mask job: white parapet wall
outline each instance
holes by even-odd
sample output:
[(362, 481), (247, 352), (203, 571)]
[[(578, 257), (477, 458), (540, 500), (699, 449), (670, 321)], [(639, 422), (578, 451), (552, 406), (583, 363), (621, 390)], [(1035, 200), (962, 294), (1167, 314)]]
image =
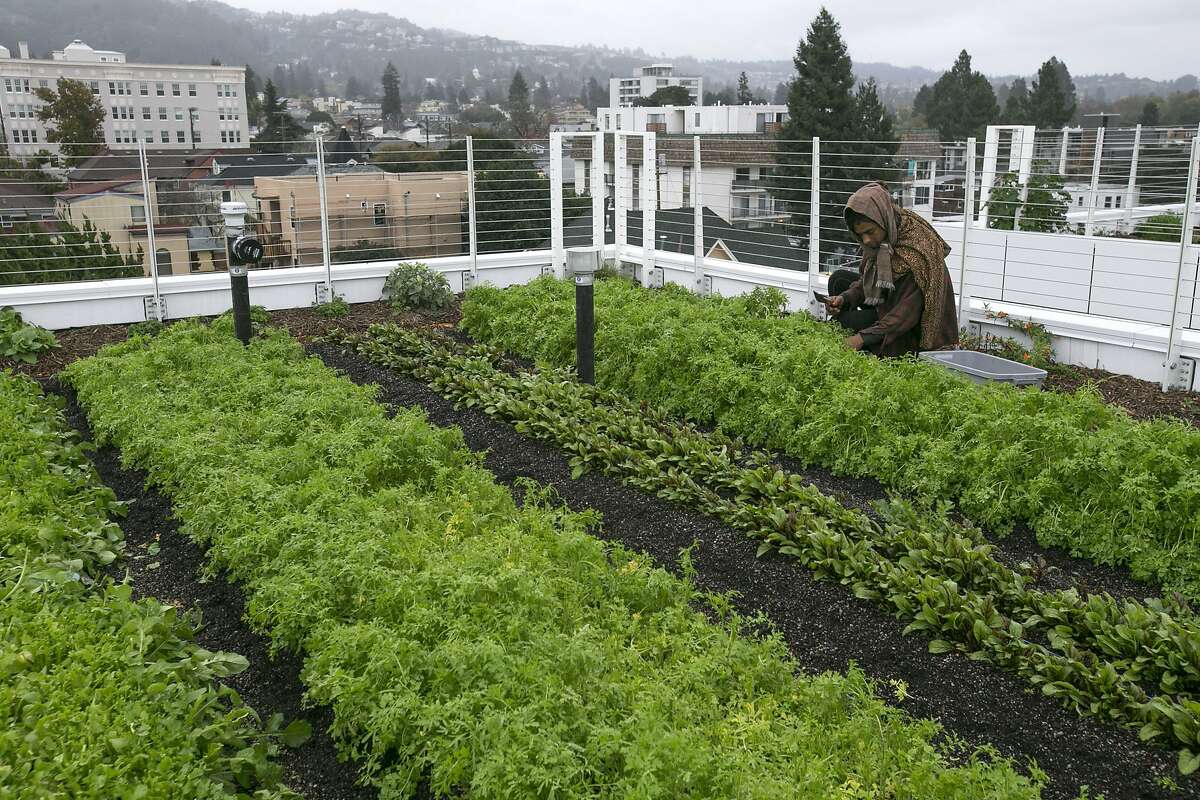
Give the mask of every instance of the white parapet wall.
[[(1063, 363), (1102, 369), (1153, 381), (1161, 380), (1167, 349), (1169, 306), (1162, 289), (1178, 263), (1178, 246), (1109, 239), (973, 230), (969, 241), (966, 288), (970, 300), (964, 318), (970, 328), (1002, 336), (1022, 336), (991, 315), (1002, 311), (1012, 318), (1040, 323), (1053, 335), (1055, 357)], [(154, 295), (151, 279), (122, 280), (0, 287), (0, 306), (14, 306), (31, 323), (55, 330), (92, 325), (131, 323), (147, 319), (147, 302)], [(724, 296), (740, 295), (760, 286), (773, 286), (785, 292), (792, 312), (808, 308), (809, 273), (706, 258), (698, 282), (694, 257), (658, 250), (647, 283), (655, 286), (667, 282)], [(168, 319), (218, 315), (231, 307), (228, 276), (222, 272), (161, 278), (160, 291)], [(273, 310), (313, 306), (326, 276), (324, 266), (254, 271), (250, 273), (251, 302)], [(476, 281), (502, 287), (532, 281), (550, 268), (550, 250), (478, 256)], [(352, 303), (380, 300), (384, 279), (397, 261), (333, 265), (334, 292)], [(1192, 304), (1200, 248), (1191, 248), (1185, 260), (1185, 302), (1180, 302), (1180, 355), (1193, 363), (1200, 360), (1200, 331), (1188, 326), (1200, 323), (1200, 308)], [(447, 275), (452, 289), (459, 292), (471, 281), (469, 256), (427, 259), (425, 263)], [(620, 261), (640, 265), (642, 248), (624, 248)], [(949, 242), (960, 242), (961, 227), (938, 225)], [(951, 273), (957, 281), (959, 263), (954, 253), (949, 260)], [(1200, 392), (1200, 376), (1193, 372), (1190, 389)], [(824, 292), (827, 278), (820, 275), (814, 288)], [(605, 258), (616, 259), (615, 247), (608, 246)]]

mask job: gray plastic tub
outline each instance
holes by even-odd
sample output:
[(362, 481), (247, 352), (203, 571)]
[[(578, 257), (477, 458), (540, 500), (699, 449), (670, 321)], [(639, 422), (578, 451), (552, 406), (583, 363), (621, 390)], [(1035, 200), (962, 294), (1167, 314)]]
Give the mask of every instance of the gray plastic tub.
[(999, 382), (1009, 383), (1018, 386), (1031, 386), (1040, 387), (1047, 374), (1045, 370), (993, 355), (967, 350), (921, 352), (919, 358), (937, 363), (951, 370), (962, 374), (978, 383)]

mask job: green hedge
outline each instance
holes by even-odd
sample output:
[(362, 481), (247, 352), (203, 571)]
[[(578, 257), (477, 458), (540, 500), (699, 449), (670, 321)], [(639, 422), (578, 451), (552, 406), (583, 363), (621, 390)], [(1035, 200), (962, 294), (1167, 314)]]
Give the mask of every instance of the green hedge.
[[(333, 705), (335, 735), (344, 753), (360, 759), (384, 798), (410, 797), (424, 778), (435, 794), (478, 797), (1032, 797), (1038, 791), (1004, 762), (970, 757), (949, 767), (932, 741), (940, 734), (933, 722), (913, 722), (877, 699), (862, 673), (797, 678), (782, 641), (742, 635), (743, 621), (723, 598), (707, 598), (639, 555), (589, 536), (595, 515), (567, 513), (533, 485), (519, 506), (464, 447), (458, 431), (431, 427), (417, 410), (401, 410), (390, 420), (369, 389), (354, 387), (276, 333), (245, 348), (222, 333), (185, 322), (156, 337), (116, 345), (67, 369), (97, 432), (171, 495), (187, 532), (210, 547), (214, 567), (226, 568), (249, 588), (248, 618), (279, 646), (302, 651), (310, 701)], [(692, 606), (707, 601), (721, 620), (715, 624)]]
[[(193, 624), (171, 607), (151, 600), (132, 601), (129, 585), (113, 585), (100, 571), (120, 555), (123, 543), (120, 529), (109, 518), (124, 509), (100, 479), (59, 409), (31, 380), (0, 372), (0, 599), (0, 796), (7, 798), (229, 798), (254, 796), (261, 799), (295, 797), (279, 785), (279, 768), (270, 761), (277, 749), (274, 737), (257, 734), (258, 720), (231, 689), (219, 687), (214, 679), (242, 670), (247, 663), (238, 655), (205, 651), (192, 643)], [(268, 729), (278, 731), (277, 719)]]
[[(744, 300), (700, 299), (677, 287), (652, 291), (618, 281), (600, 281), (596, 288), (596, 377), (601, 384), (680, 416), (718, 425), (728, 433), (847, 475), (870, 476), (911, 497), (953, 500), (973, 521), (1003, 533), (1017, 520), (1028, 520), (1043, 545), (1059, 546), (1100, 563), (1128, 564), (1134, 574), (1200, 601), (1200, 431), (1178, 421), (1138, 422), (1086, 390), (1073, 394), (974, 385), (916, 359), (884, 360), (842, 349), (838, 332), (804, 315), (763, 319), (747, 314)], [(571, 285), (548, 278), (504, 290), (481, 286), (470, 291), (463, 308), (463, 327), (478, 340), (557, 366), (573, 364), (574, 322)]]

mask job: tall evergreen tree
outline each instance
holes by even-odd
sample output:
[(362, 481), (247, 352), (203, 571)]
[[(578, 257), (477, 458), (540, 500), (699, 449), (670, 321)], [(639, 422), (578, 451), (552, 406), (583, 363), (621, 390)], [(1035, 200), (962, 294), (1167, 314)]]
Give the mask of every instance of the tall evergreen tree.
[(970, 55), (963, 49), (950, 70), (943, 74), (932, 87), (926, 114), (929, 123), (938, 130), (944, 140), (962, 140), (971, 136), (982, 137), (988, 124), (993, 122), (1000, 115), (995, 93), (990, 83), (982, 73), (972, 70)]
[(356, 76), (352, 75), (347, 79), (345, 93), (346, 99), (354, 100), (358, 100), (364, 95), (364, 91), (362, 85)]
[(736, 96), (737, 103), (741, 105), (753, 104), (754, 100), (753, 92), (750, 87), (748, 77), (746, 72), (742, 71), (739, 76), (737, 85)]
[(587, 80), (586, 97), (583, 104), (592, 111), (598, 108), (607, 106), (609, 101), (608, 93), (599, 83), (593, 75)]
[(899, 178), (893, 157), (898, 151), (898, 140), (895, 134), (892, 116), (879, 98), (877, 82), (871, 77), (867, 82), (860, 85), (855, 95), (856, 131), (860, 141), (851, 147), (860, 157), (855, 160), (856, 174), (850, 176), (862, 184), (872, 179), (890, 183)]
[(1148, 100), (1143, 107), (1139, 121), (1139, 124), (1152, 127), (1160, 125), (1160, 114), (1158, 104), (1152, 100)]
[(258, 96), (260, 91), (257, 75), (250, 66), (246, 64), (245, 69), (244, 89), (243, 94), (246, 100), (248, 121), (250, 125), (257, 127), (261, 121), (261, 104)]
[(286, 97), (289, 93), (289, 85), (288, 76), (282, 65), (277, 64), (274, 68), (271, 80), (277, 92)]
[(528, 138), (534, 134), (534, 117), (530, 104), (530, 98), (528, 85), (519, 68), (514, 74), (508, 91), (507, 108), (512, 129), (516, 138)]
[(1074, 116), (1077, 104), (1075, 88), (1065, 64), (1053, 56), (1041, 65), (1029, 96), (1029, 113), (1030, 123), (1040, 128), (1059, 128), (1067, 124)]
[(932, 100), (932, 89), (927, 85), (923, 84), (916, 94), (913, 101), (912, 106), (913, 112), (923, 117), (927, 117), (930, 104)]
[(552, 95), (546, 78), (543, 76), (538, 80), (533, 93), (533, 105), (535, 109), (541, 112), (548, 112), (552, 104)]
[(381, 77), (381, 83), (383, 91), (382, 102), (382, 111), (384, 118), (396, 124), (402, 120), (403, 110), (400, 91), (400, 81), (398, 72), (393, 63), (389, 61), (386, 66)]
[(1004, 124), (1010, 124), (1021, 125), (1028, 124), (1029, 116), (1029, 93), (1024, 78), (1016, 78), (1012, 83), (1009, 89), (1009, 93), (1004, 106), (1003, 119)]
[(288, 152), (295, 149), (299, 139), (306, 133), (287, 111), (285, 101), (280, 98), (273, 81), (269, 79), (264, 88), (261, 114), (262, 122), (259, 133), (254, 142), (254, 148), (261, 152)]
[[(838, 23), (823, 6), (799, 44), (794, 59), (797, 75), (791, 84), (788, 98), (789, 118), (781, 130), (777, 144), (772, 195), (782, 202), (797, 235), (807, 236), (810, 215), (809, 186), (811, 171), (811, 137), (818, 136), (824, 141), (846, 141), (859, 138), (856, 128), (859, 119), (853, 91), (852, 64)], [(851, 188), (852, 175), (831, 148), (821, 159), (822, 200), (820, 214), (832, 223), (838, 218)], [(846, 241), (849, 237), (834, 223), (823, 231), (823, 235)]]

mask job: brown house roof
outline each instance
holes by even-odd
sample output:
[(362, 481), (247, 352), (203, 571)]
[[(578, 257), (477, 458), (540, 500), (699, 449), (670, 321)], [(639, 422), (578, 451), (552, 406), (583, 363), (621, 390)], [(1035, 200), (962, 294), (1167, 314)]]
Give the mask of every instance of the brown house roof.
[(922, 160), (939, 159), (942, 155), (942, 148), (937, 131), (933, 130), (913, 130), (900, 132), (900, 145), (897, 157), (901, 160)]
[[(140, 182), (129, 180), (111, 180), (109, 181), (100, 181), (72, 184), (65, 190), (55, 193), (56, 198), (70, 199), (110, 192), (117, 192), (141, 196)], [(119, 192), (125, 187), (134, 186), (135, 182), (139, 184), (135, 189)]]

